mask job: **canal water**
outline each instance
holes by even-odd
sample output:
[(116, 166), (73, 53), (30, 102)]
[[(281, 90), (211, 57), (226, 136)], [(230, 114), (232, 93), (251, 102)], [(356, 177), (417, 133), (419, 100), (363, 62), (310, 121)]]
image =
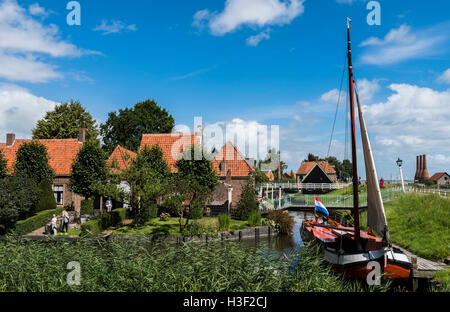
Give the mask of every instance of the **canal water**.
[(303, 246), (303, 242), (300, 233), (300, 228), (302, 223), (305, 218), (310, 218), (313, 216), (310, 214), (305, 212), (295, 211), (289, 211), (290, 215), (294, 218), (294, 222), (295, 222), (292, 235), (281, 235), (260, 237), (259, 239), (250, 238), (244, 239), (240, 242), (245, 246), (254, 247), (258, 247), (263, 245), (266, 246), (269, 251), (277, 252), (281, 254), (289, 254), (294, 253), (300, 250)]

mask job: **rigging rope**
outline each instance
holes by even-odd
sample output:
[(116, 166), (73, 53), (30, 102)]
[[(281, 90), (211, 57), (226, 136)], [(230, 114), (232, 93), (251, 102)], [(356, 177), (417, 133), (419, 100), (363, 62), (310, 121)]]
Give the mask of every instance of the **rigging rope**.
[(327, 153), (327, 157), (328, 159), (329, 155), (332, 143), (335, 127), (337, 117), (339, 106), (341, 95), (344, 77), (347, 63), (347, 56), (346, 54), (345, 58), (342, 75), (341, 77), (340, 88), (337, 103), (334, 119), (330, 140)]

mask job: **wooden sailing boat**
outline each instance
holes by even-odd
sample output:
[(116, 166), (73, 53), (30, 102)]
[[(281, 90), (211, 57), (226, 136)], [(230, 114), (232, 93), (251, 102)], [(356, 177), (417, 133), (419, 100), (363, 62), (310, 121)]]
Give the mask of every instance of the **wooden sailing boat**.
[[(374, 269), (368, 264), (373, 260), (379, 263), (385, 278), (396, 279), (409, 279), (412, 265), (407, 256), (397, 248), (393, 248), (391, 243), (382, 199), (370, 143), (356, 87), (353, 74), (350, 33), (350, 25), (351, 21), (348, 17), (347, 24), (348, 48), (348, 69), (351, 127), (353, 178), (353, 209), (354, 227), (344, 227), (336, 220), (328, 219), (326, 225), (322, 220), (313, 219), (304, 221), (301, 228), (301, 235), (304, 240), (315, 240), (320, 242), (323, 246), (324, 259), (331, 264), (335, 270), (351, 278), (366, 279), (367, 275)], [(360, 230), (359, 217), (357, 161), (356, 146), (355, 115), (354, 94), (355, 92), (357, 101), (366, 173), (366, 178), (368, 197), (368, 225), (370, 229), (369, 234)], [(379, 238), (373, 234), (372, 230), (378, 233), (383, 238)]]

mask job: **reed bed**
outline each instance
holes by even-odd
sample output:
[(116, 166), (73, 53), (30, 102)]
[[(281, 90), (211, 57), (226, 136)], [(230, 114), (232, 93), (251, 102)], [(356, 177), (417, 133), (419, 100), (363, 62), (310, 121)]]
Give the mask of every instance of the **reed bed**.
[[(8, 239), (0, 243), (0, 292), (65, 292), (69, 291), (92, 292), (226, 292), (240, 292), (351, 291), (362, 291), (364, 287), (356, 283), (347, 281), (332, 273), (323, 263), (317, 255), (317, 248), (308, 245), (297, 254), (282, 258), (279, 254), (268, 254), (263, 247), (255, 248), (245, 247), (238, 243), (229, 242), (225, 243), (197, 244), (188, 243), (181, 246), (154, 246), (150, 248), (136, 242), (125, 242), (117, 243), (87, 240), (72, 243), (59, 241), (38, 242), (34, 241)], [(67, 282), (68, 269), (67, 264), (73, 261), (79, 261), (81, 268), (81, 284), (77, 286), (69, 286)], [(301, 258), (292, 269), (292, 257)], [(382, 287), (374, 290), (385, 290)]]

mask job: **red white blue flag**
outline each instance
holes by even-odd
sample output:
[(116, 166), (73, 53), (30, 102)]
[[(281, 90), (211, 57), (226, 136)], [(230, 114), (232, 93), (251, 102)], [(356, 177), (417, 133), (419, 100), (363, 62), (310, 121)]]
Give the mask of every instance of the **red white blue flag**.
[(327, 216), (328, 218), (329, 214), (329, 213), (327, 209), (323, 203), (319, 200), (317, 196), (315, 196), (315, 209), (316, 211), (321, 213)]

